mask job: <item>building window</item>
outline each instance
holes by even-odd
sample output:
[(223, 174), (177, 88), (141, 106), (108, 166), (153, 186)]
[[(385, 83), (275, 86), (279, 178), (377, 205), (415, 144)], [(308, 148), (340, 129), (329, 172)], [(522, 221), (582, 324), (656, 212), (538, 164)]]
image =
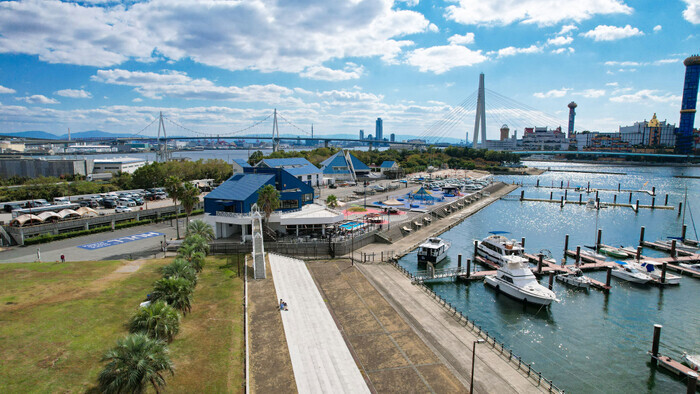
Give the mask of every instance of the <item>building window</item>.
[(308, 202), (313, 200), (313, 193), (308, 193), (310, 194), (304, 194), (302, 198), (303, 202)]
[(295, 209), (299, 208), (299, 201), (297, 200), (282, 200), (281, 203), (281, 209)]

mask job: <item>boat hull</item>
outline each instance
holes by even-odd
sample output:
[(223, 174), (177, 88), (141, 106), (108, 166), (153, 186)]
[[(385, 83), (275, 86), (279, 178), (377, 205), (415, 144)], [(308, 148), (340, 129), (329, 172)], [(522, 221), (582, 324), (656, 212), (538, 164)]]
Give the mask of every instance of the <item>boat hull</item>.
[(442, 262), (447, 256), (446, 250), (445, 252), (437, 256), (434, 256), (418, 255), (418, 262), (421, 263), (425, 263), (429, 262), (435, 264)]
[(590, 284), (588, 281), (584, 281), (568, 275), (557, 275), (556, 278), (557, 280), (573, 287), (588, 289), (590, 288)]
[(540, 297), (524, 292), (508, 283), (500, 280), (494, 276), (486, 276), (484, 279), (485, 283), (495, 288), (497, 292), (501, 292), (517, 300), (532, 304), (546, 306), (550, 305), (553, 299)]
[(629, 275), (626, 273), (621, 271), (613, 270), (612, 270), (611, 274), (613, 276), (623, 280), (628, 281), (632, 283), (644, 284), (650, 281), (649, 280), (649, 279), (644, 278), (640, 278), (633, 276)]

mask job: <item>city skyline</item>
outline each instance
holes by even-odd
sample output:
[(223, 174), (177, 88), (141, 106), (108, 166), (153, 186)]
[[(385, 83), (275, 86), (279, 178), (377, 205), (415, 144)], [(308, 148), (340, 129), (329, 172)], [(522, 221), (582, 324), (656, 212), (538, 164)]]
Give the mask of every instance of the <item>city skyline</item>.
[[(360, 129), (372, 130), (376, 118), (384, 119), (384, 134), (419, 135), (477, 89), (479, 72), (486, 75), (486, 88), (541, 111), (559, 120), (559, 124), (534, 124), (530, 126), (567, 127), (569, 102), (576, 101), (576, 129), (608, 132), (653, 117), (678, 125), (684, 72), (683, 59), (699, 51), (700, 0), (666, 2), (606, 0), (583, 0), (565, 7), (550, 0), (503, 1), (486, 5), (471, 0), (437, 3), (415, 1), (309, 2), (302, 4), (278, 4), (262, 2), (160, 1), (119, 3), (115, 1), (28, 1), (0, 2), (0, 133), (39, 130), (60, 134), (97, 129), (111, 132), (136, 133), (162, 112), (187, 127), (216, 134), (243, 128), (265, 117), (273, 107), (300, 128), (308, 130), (313, 122), (316, 136), (343, 133), (356, 135)], [(489, 120), (489, 95), (487, 91), (487, 137), (496, 140), (505, 113)], [(446, 136), (463, 139), (467, 130), (472, 136), (474, 119), (470, 114)], [(280, 126), (280, 133), (295, 133)]]

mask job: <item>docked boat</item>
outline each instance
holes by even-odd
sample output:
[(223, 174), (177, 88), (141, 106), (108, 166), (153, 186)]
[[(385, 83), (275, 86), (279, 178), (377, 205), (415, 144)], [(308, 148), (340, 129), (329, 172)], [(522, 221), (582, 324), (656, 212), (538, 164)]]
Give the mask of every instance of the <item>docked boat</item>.
[(597, 208), (597, 204), (595, 199), (589, 199), (586, 204), (586, 208), (593, 209)]
[(583, 274), (579, 268), (572, 268), (570, 274), (560, 274), (555, 277), (557, 280), (574, 287), (581, 288), (589, 289), (591, 285), (591, 279)]
[(620, 265), (617, 267), (612, 269), (611, 274), (616, 277), (630, 282), (634, 283), (645, 284), (653, 279), (648, 275), (631, 266), (631, 265), (621, 261), (615, 261)]
[(600, 260), (606, 260), (606, 256), (600, 254), (592, 251), (586, 250), (581, 250), (580, 253), (582, 256), (586, 256), (592, 258)]
[(529, 267), (522, 260), (519, 256), (505, 256), (504, 259), (506, 263), (498, 269), (496, 275), (486, 276), (484, 279), (486, 283), (492, 286), (498, 291), (502, 292), (514, 298), (528, 303), (545, 306), (550, 305), (552, 301), (559, 302), (555, 293), (539, 283)]
[(688, 263), (679, 263), (678, 265), (685, 268), (700, 272), (700, 263), (692, 263), (694, 264)]
[(507, 260), (506, 257), (515, 257), (526, 264), (528, 260), (524, 258), (524, 250), (521, 244), (515, 240), (510, 240), (502, 235), (508, 232), (492, 232), (492, 234), (478, 243), (477, 248), (477, 255), (502, 266), (506, 264)]
[[(629, 263), (634, 266), (637, 265), (640, 267), (634, 267), (644, 272), (652, 278), (660, 281), (662, 276), (662, 263), (646, 260), (644, 260), (639, 263)], [(674, 285), (679, 285), (680, 283), (681, 277), (677, 275), (672, 274), (667, 270), (665, 277), (665, 284)]]
[(599, 253), (600, 252), (611, 257), (619, 259), (622, 258), (627, 258), (628, 254), (624, 251), (620, 249), (612, 247), (603, 247), (599, 249)]
[(688, 354), (684, 352), (682, 356), (682, 361), (695, 371), (699, 371), (700, 369), (700, 354), (692, 355)]
[[(690, 245), (686, 245), (680, 241), (676, 241), (676, 249), (693, 253), (697, 253), (698, 252), (698, 248)], [(666, 240), (660, 240), (655, 243), (671, 248), (672, 246), (672, 241)]]
[(436, 264), (440, 262), (447, 257), (447, 251), (451, 247), (450, 243), (443, 240), (440, 238), (434, 237), (429, 239), (420, 245), (419, 244), (418, 257), (418, 262), (430, 262)]

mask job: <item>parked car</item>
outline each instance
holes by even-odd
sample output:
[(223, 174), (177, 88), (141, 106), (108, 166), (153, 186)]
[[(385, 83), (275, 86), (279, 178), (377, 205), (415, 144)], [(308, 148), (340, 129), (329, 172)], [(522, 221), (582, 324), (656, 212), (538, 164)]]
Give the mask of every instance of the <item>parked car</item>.
[(133, 197), (132, 199), (138, 207), (139, 206), (144, 205), (144, 200), (142, 198), (138, 197)]
[(166, 193), (162, 192), (158, 192), (157, 194), (156, 192), (154, 199), (157, 200), (163, 200), (167, 198), (167, 197)]
[(38, 199), (40, 200), (31, 200), (26, 202), (25, 207), (26, 208), (35, 208), (40, 207), (47, 206), (51, 205), (45, 200)]
[(5, 204), (3, 209), (4, 209), (5, 212), (11, 212), (14, 210), (18, 209), (22, 209), (22, 208), (19, 204), (15, 203), (8, 203), (10, 204)]
[(136, 203), (130, 198), (119, 198), (118, 203), (120, 205), (128, 206), (131, 207), (136, 206)]
[(118, 204), (117, 205), (117, 200), (113, 199), (105, 198), (102, 202), (103, 206), (106, 208), (115, 208)]
[(132, 210), (130, 207), (121, 205), (115, 208), (115, 213), (132, 212)]
[(79, 205), (82, 207), (99, 208), (100, 206), (98, 202), (97, 201), (89, 200), (83, 200), (79, 202)]

